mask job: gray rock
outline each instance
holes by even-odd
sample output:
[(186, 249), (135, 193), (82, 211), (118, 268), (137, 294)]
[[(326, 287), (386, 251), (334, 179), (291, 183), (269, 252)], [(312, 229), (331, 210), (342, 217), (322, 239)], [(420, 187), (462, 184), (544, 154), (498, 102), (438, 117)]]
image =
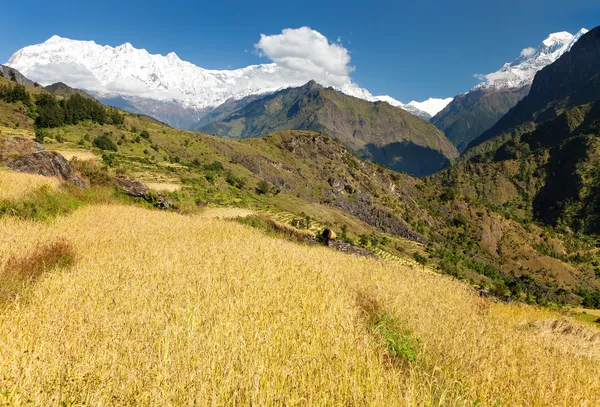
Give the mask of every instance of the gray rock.
[(18, 172), (37, 174), (50, 177), (57, 177), (66, 182), (69, 182), (77, 186), (84, 188), (86, 187), (85, 183), (78, 177), (75, 171), (68, 161), (60, 154), (56, 152), (44, 150), (41, 145), (30, 140), (18, 137), (5, 139), (0, 145), (0, 164)]
[(134, 197), (148, 198), (150, 193), (149, 189), (146, 185), (141, 182), (136, 180), (132, 180), (124, 177), (119, 177), (115, 179), (115, 185), (127, 194)]

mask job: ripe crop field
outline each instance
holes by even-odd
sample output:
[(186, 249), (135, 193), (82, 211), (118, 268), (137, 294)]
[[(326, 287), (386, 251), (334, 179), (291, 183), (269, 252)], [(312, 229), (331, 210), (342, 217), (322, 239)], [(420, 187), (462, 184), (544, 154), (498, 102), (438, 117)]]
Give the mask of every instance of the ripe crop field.
[(347, 255), (320, 247), (311, 247), (264, 235), (260, 231), (222, 218), (245, 215), (238, 210), (207, 209), (203, 214), (188, 216), (117, 205), (89, 206), (46, 223), (0, 217), (0, 277), (15, 282), (0, 300), (0, 406), (122, 406), (236, 405), (525, 406), (600, 406), (600, 332), (545, 309), (497, 303), (479, 296), (467, 285), (453, 279), (390, 262)]
[(7, 171), (0, 169), (0, 200), (12, 200), (21, 198), (44, 187), (51, 189), (57, 188), (60, 184), (60, 180), (56, 178), (39, 175), (30, 174)]

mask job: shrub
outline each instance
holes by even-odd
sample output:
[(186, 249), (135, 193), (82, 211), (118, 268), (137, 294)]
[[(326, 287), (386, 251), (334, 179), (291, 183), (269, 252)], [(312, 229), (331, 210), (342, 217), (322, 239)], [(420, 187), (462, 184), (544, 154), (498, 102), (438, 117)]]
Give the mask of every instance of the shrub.
[(256, 192), (260, 194), (267, 194), (269, 193), (271, 189), (271, 185), (265, 180), (260, 180), (256, 188)]
[(224, 167), (222, 163), (218, 161), (214, 161), (214, 162), (210, 164), (206, 164), (204, 167), (205, 170), (214, 171), (223, 171), (224, 169)]
[(235, 176), (233, 173), (228, 173), (226, 177), (226, 182), (232, 186), (237, 188), (240, 189), (244, 188), (244, 187), (246, 183), (245, 179), (240, 177)]
[(418, 252), (415, 252), (413, 255), (414, 260), (418, 263), (423, 266), (423, 269), (427, 263), (428, 259), (424, 256)]
[(148, 131), (146, 130), (142, 130), (140, 134), (140, 138), (141, 137), (148, 140), (150, 139), (150, 135)]
[(88, 160), (83, 161), (74, 159), (71, 164), (74, 168), (93, 185), (112, 185), (114, 181), (114, 177), (110, 174), (107, 168), (94, 161)]
[(38, 128), (36, 128), (35, 131), (35, 138), (36, 142), (40, 143), (40, 144), (44, 142), (45, 137), (47, 137), (47, 133), (44, 129)]
[(106, 166), (111, 167), (114, 165), (115, 159), (115, 154), (111, 153), (107, 154), (102, 154), (102, 158), (103, 162)]
[(117, 145), (108, 137), (108, 136), (104, 135), (98, 137), (94, 139), (93, 143), (95, 147), (102, 149), (100, 150), (111, 151), (117, 151), (118, 149)]

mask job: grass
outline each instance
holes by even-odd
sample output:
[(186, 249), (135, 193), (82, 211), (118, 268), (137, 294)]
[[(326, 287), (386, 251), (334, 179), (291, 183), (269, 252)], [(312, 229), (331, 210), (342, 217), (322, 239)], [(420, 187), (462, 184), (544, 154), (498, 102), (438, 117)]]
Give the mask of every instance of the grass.
[(0, 285), (0, 305), (1, 305), (13, 299), (20, 294), (29, 285), (36, 281), (45, 273), (55, 269), (63, 269), (72, 266), (75, 261), (75, 254), (72, 245), (67, 241), (63, 239), (59, 239), (53, 242), (41, 245), (35, 248), (24, 257), (9, 257), (0, 271), (0, 281), (2, 281), (2, 285)]
[(96, 186), (89, 188), (83, 189), (73, 186), (64, 186), (59, 189), (53, 189), (47, 185), (44, 185), (40, 188), (29, 191), (24, 190), (22, 195), (15, 199), (0, 199), (0, 217), (7, 215), (24, 219), (47, 221), (62, 215), (66, 215), (83, 206), (92, 204), (107, 203), (137, 203), (143, 206), (151, 205), (140, 199), (135, 200), (117, 191), (114, 187), (108, 186)]
[(286, 238), (287, 239), (298, 242), (315, 242), (315, 236), (310, 230), (301, 230), (276, 221), (265, 215), (255, 215), (237, 217), (235, 220), (240, 223), (255, 228), (262, 230), (268, 234)]
[(0, 201), (5, 200), (13, 200), (21, 198), (43, 188), (50, 190), (55, 190), (61, 183), (58, 178), (48, 177), (40, 175), (21, 173), (4, 170), (0, 168)]
[[(78, 257), (68, 273), (48, 273), (11, 302), (0, 314), (0, 405), (342, 405), (515, 406), (600, 405), (600, 350), (593, 328), (567, 319), (569, 327), (551, 322), (562, 316), (536, 307), (498, 303), (480, 297), (468, 286), (453, 279), (388, 262), (350, 256), (267, 236), (258, 230), (218, 218), (232, 216), (208, 208), (200, 215), (186, 216), (127, 206), (87, 206), (48, 224), (10, 217), (0, 218), (0, 269), (49, 242), (66, 239)], [(356, 297), (362, 292), (375, 306), (370, 313)], [(406, 362), (389, 363), (394, 352)]]

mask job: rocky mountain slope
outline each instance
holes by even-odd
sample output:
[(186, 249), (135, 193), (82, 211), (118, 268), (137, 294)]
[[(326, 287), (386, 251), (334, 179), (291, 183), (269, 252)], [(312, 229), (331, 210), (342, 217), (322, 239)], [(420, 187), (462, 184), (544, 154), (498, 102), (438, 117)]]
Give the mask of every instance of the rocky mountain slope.
[(36, 84), (29, 79), (16, 69), (5, 65), (0, 65), (0, 76), (8, 79), (13, 80), (13, 76), (15, 82), (29, 86), (33, 86)]
[(317, 131), (340, 140), (343, 144), (363, 157), (378, 162), (396, 170), (421, 176), (433, 173), (449, 164), (449, 160), (458, 157), (457, 151), (441, 132), (432, 125), (400, 109), (383, 102), (369, 102), (346, 95), (331, 88), (325, 88), (312, 81), (299, 88), (290, 88), (260, 99), (249, 102), (238, 109), (218, 117), (212, 123), (196, 128), (204, 132), (230, 138), (241, 138), (260, 137), (271, 132), (289, 129)]
[[(554, 63), (541, 70), (535, 77), (528, 96), (491, 128), (471, 143), (469, 147), (473, 148), (487, 141), (506, 134), (510, 130), (523, 126), (540, 124), (556, 117), (567, 108), (596, 101), (600, 98), (600, 28), (596, 27), (584, 36), (572, 47), (571, 51), (565, 54)], [(477, 153), (471, 151), (471, 155)]]
[(458, 96), (432, 119), (432, 123), (442, 130), (461, 152), (465, 150), (471, 141), (478, 137), (491, 127), (514, 106), (527, 95), (536, 73), (559, 58), (565, 53), (570, 51), (573, 46), (588, 30), (582, 29), (575, 35), (565, 32), (550, 34), (536, 49), (528, 48), (524, 49), (519, 57), (511, 63), (506, 63), (501, 69), (496, 72), (482, 76), (483, 81), (468, 92)]

